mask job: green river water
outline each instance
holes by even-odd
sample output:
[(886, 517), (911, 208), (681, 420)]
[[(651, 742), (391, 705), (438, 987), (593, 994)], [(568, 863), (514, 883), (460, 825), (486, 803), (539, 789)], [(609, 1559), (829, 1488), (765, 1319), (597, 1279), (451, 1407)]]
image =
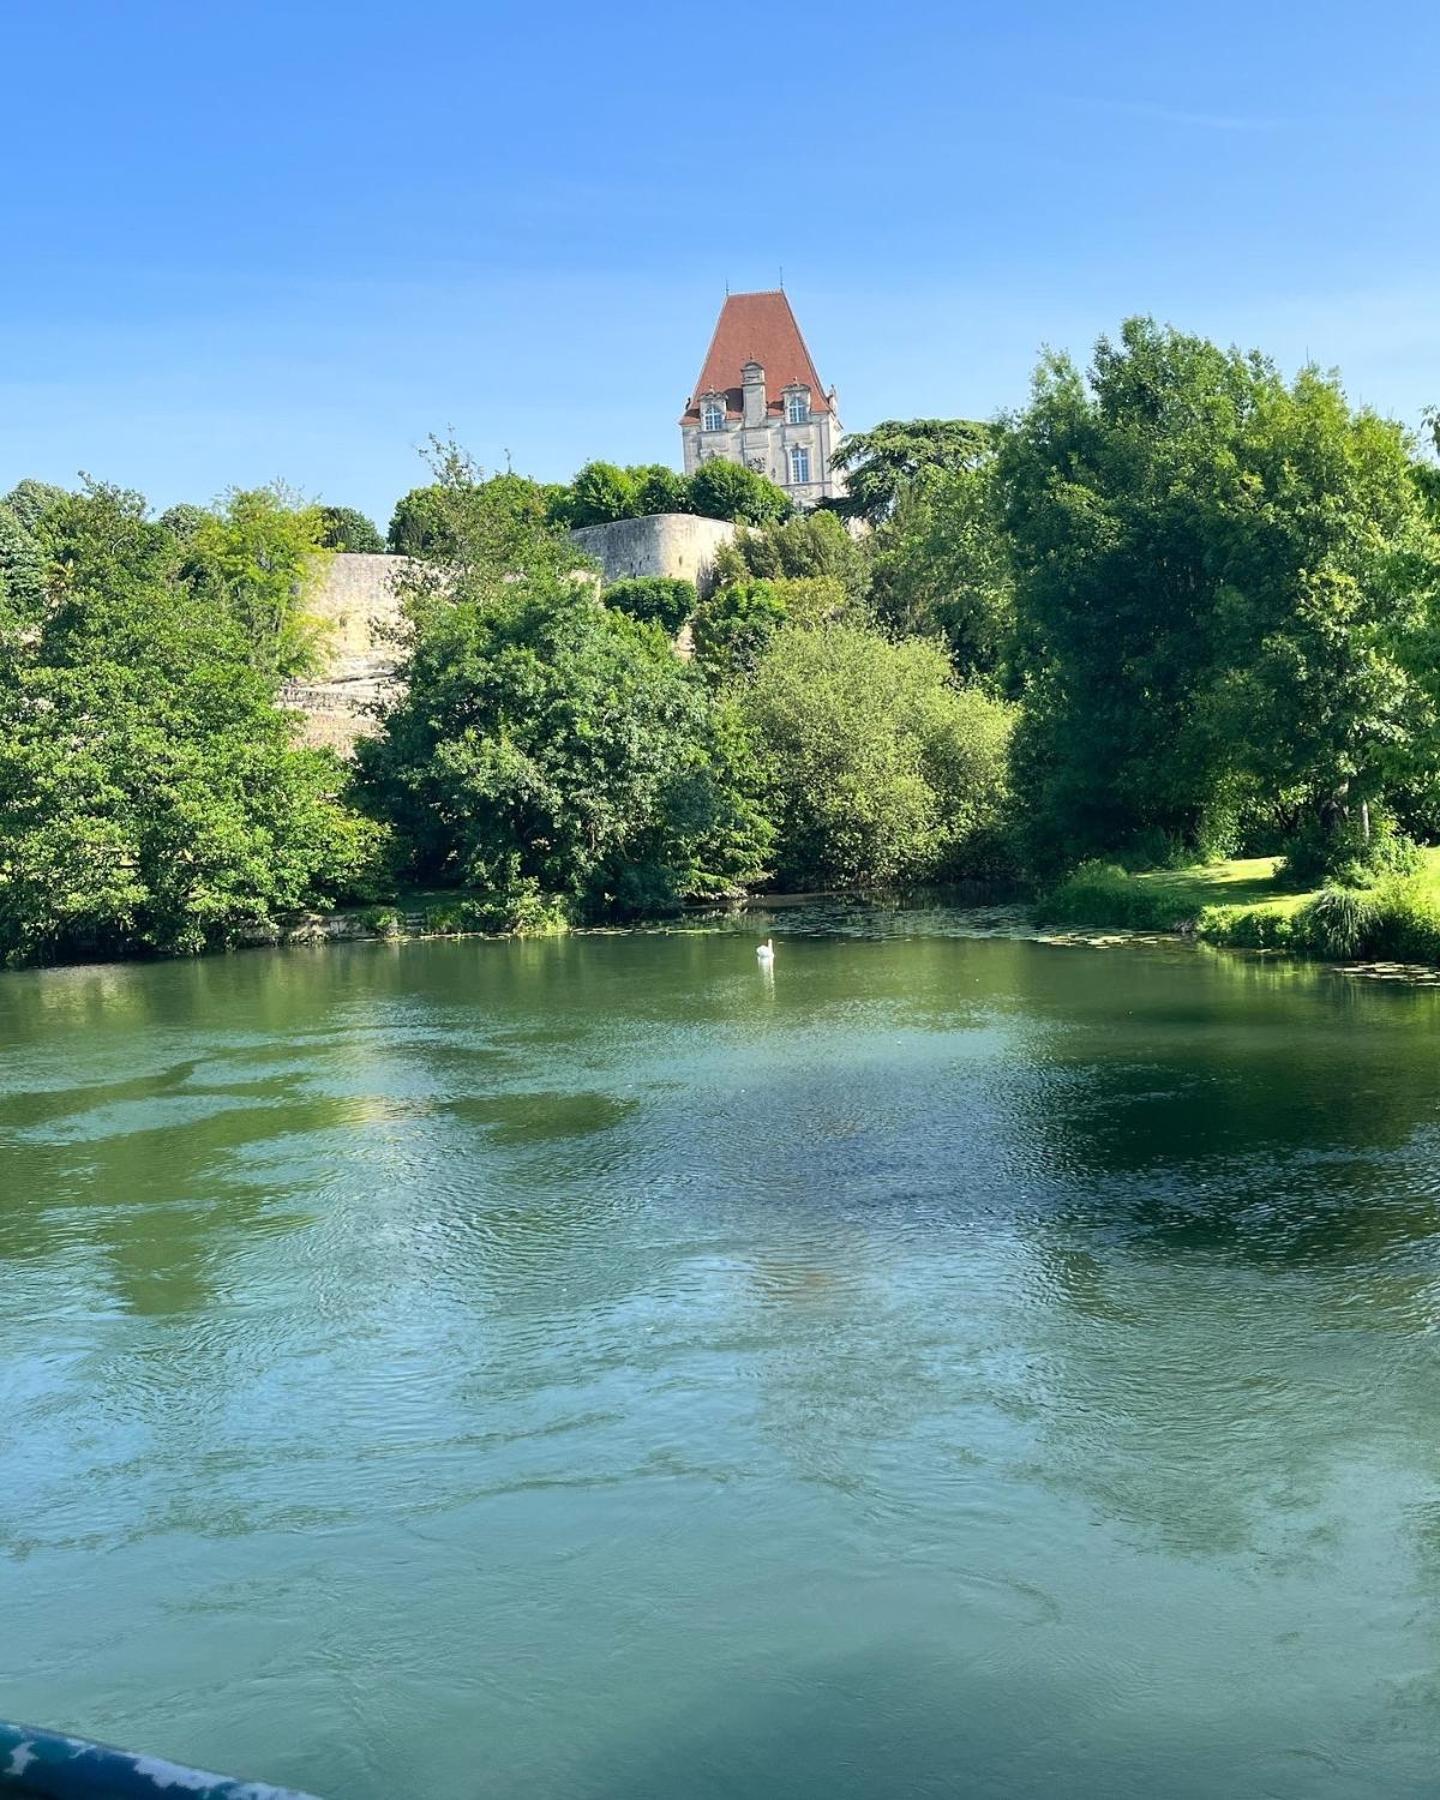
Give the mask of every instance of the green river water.
[(773, 980), (754, 961), (755, 928), (498, 943), (376, 944), (0, 977), (0, 1713), (351, 1800), (994, 1797), (998, 1800), (1374, 1800), (1435, 1794), (1440, 1783), (1440, 994), (1177, 946), (1098, 949), (960, 936), (944, 914), (845, 924), (802, 913), (781, 919)]

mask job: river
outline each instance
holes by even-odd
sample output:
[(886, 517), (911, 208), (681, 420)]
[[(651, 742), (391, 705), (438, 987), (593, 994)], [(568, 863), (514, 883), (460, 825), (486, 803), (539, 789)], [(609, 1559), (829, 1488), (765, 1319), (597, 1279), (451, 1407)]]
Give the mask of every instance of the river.
[(800, 913), (779, 920), (773, 980), (755, 964), (754, 927), (550, 941), (380, 944), (0, 976), (0, 1713), (349, 1800), (823, 1800), (972, 1795), (991, 1800), (1371, 1800), (1434, 1794), (1440, 1731), (1440, 994), (1179, 946), (1098, 949), (956, 935), (942, 914), (836, 925)]

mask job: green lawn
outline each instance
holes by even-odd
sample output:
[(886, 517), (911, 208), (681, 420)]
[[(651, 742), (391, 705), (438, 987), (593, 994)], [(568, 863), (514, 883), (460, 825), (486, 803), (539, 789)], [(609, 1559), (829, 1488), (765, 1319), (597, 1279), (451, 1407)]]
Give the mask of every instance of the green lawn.
[(1293, 891), (1276, 883), (1277, 858), (1254, 858), (1131, 874), (1092, 863), (1081, 868), (1038, 904), (1039, 917), (1050, 922), (1106, 929), (1126, 928), (1159, 931), (1191, 928), (1212, 942), (1252, 948), (1290, 948), (1307, 955), (1402, 955), (1431, 962), (1440, 950), (1440, 847), (1425, 850), (1423, 867), (1413, 876), (1361, 892)]

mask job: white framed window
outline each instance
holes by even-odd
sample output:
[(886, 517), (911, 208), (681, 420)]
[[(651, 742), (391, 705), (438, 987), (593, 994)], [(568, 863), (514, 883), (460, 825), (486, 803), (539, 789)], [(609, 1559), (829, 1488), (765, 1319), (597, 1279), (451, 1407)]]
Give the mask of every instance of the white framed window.
[(810, 480), (810, 454), (808, 448), (796, 445), (789, 449), (790, 478), (792, 485), (808, 484)]
[(701, 419), (702, 429), (706, 431), (717, 431), (724, 429), (726, 416), (724, 408), (715, 400), (706, 400), (701, 406)]
[(789, 393), (786, 398), (786, 421), (791, 424), (803, 424), (809, 422), (810, 413), (808, 393), (803, 391)]

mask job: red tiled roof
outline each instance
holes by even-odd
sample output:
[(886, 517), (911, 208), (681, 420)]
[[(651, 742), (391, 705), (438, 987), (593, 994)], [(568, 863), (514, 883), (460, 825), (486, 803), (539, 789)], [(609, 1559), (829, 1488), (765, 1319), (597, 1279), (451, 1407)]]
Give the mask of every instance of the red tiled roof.
[(739, 417), (743, 411), (741, 371), (746, 361), (757, 361), (765, 370), (768, 415), (777, 416), (783, 411), (782, 391), (787, 385), (804, 384), (810, 387), (812, 413), (830, 412), (825, 392), (785, 292), (775, 290), (731, 295), (725, 298), (703, 368), (681, 423), (699, 421), (699, 398), (710, 391), (724, 395), (728, 414)]

